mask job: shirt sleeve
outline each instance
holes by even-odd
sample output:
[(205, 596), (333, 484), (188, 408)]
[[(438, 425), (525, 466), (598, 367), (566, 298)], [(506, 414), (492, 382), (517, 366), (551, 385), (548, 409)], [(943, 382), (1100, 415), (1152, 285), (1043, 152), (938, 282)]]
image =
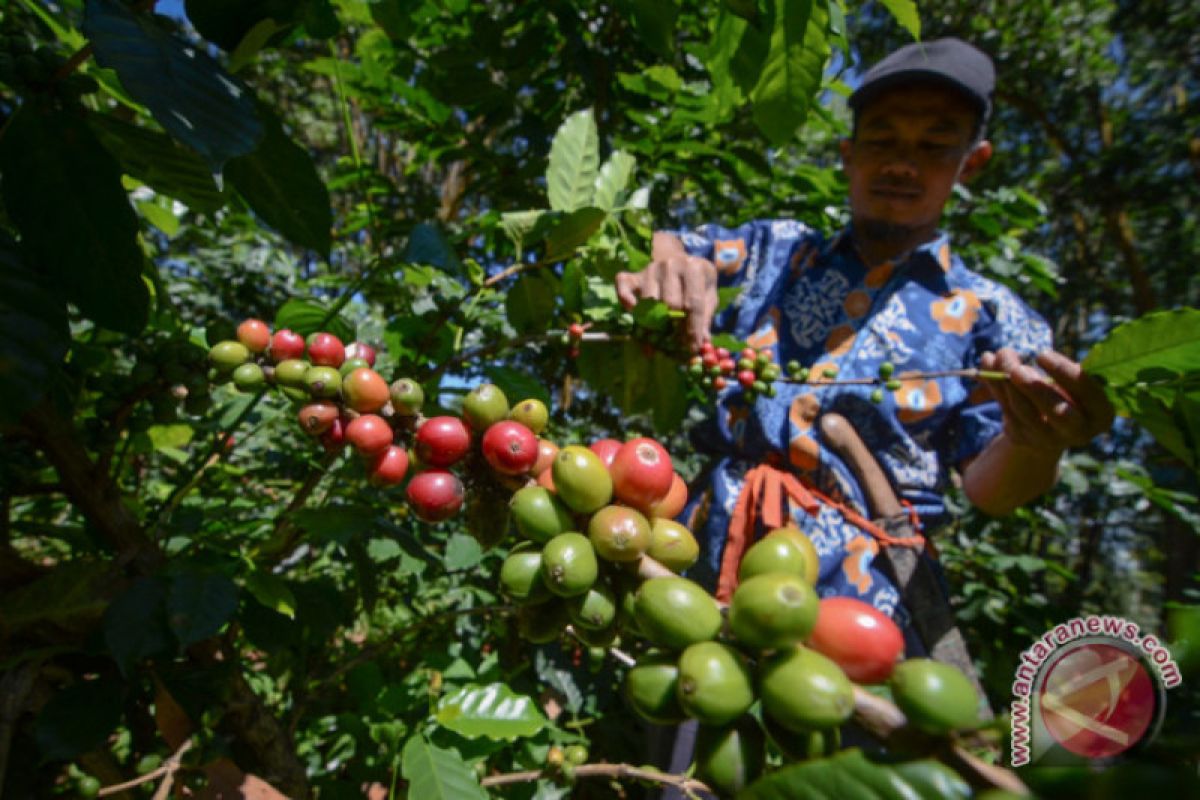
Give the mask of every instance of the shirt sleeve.
[[(980, 278), (981, 284), (977, 286), (984, 312), (974, 330), (972, 346), (966, 349), (963, 368), (976, 368), (983, 353), (996, 351), (1006, 347), (1015, 350), (1024, 361), (1030, 361), (1039, 353), (1052, 348), (1051, 329), (1042, 316), (1031, 308), (1007, 287)], [(946, 428), (945, 449), (949, 462), (956, 465), (977, 455), (1004, 429), (1001, 408), (982, 381), (972, 380), (966, 382), (967, 397), (961, 411)]]

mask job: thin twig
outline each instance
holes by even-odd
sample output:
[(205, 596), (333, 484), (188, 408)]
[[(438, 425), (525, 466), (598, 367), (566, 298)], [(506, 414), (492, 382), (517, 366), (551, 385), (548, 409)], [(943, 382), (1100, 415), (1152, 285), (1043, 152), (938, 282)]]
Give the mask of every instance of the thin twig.
[(163, 776), (163, 781), (154, 794), (153, 800), (164, 800), (169, 796), (174, 780), (174, 775), (180, 768), (183, 756), (193, 745), (193, 740), (189, 738), (159, 767), (137, 778), (118, 784), (111, 785), (100, 789), (98, 795), (105, 796), (118, 793), (158, 779)]
[[(665, 773), (628, 764), (601, 764), (585, 764), (575, 767), (574, 774), (578, 778), (603, 777), (644, 781), (675, 787), (686, 792), (705, 792), (712, 793), (712, 789), (706, 784), (689, 776)], [(544, 771), (530, 770), (489, 776), (482, 779), (481, 785), (487, 787), (530, 782), (553, 776)]]

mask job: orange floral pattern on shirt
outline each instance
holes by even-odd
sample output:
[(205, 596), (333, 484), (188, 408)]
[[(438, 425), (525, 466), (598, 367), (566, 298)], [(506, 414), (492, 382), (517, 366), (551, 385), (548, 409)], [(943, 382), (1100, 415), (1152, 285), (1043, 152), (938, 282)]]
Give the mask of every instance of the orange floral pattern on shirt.
[(713, 262), (719, 273), (726, 275), (731, 275), (737, 273), (745, 261), (747, 254), (745, 241), (741, 239), (733, 240), (714, 240)]
[(830, 332), (826, 342), (826, 352), (834, 356), (840, 356), (848, 352), (855, 338), (855, 330), (849, 325), (840, 325), (833, 328)]
[(848, 294), (843, 304), (844, 309), (848, 316), (852, 318), (859, 318), (866, 314), (870, 307), (871, 302), (869, 294), (861, 290), (854, 290)]
[(942, 402), (942, 394), (937, 382), (933, 380), (900, 376), (900, 387), (893, 391), (895, 403), (899, 409), (898, 416), (902, 422), (915, 422), (930, 416)]
[(871, 587), (873, 580), (869, 570), (871, 563), (879, 552), (879, 548), (874, 539), (864, 536), (853, 539), (846, 543), (847, 554), (842, 562), (842, 570), (847, 581), (855, 586), (860, 592), (864, 593)]
[(878, 288), (884, 285), (890, 277), (894, 269), (892, 262), (888, 261), (876, 266), (868, 271), (864, 279), (864, 284), (869, 288)]
[(971, 290), (959, 290), (940, 300), (934, 301), (931, 305), (931, 314), (943, 332), (964, 335), (970, 332), (978, 318), (981, 302), (978, 296)]

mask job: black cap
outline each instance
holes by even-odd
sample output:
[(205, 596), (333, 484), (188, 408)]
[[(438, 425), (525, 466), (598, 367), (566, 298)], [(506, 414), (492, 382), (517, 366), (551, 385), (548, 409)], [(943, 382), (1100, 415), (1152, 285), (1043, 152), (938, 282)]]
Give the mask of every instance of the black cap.
[(911, 43), (895, 51), (877, 63), (866, 72), (860, 85), (849, 98), (849, 105), (857, 112), (866, 103), (884, 90), (908, 83), (926, 81), (942, 84), (959, 91), (977, 107), (983, 121), (990, 115), (992, 94), (995, 86), (995, 68), (989, 56), (971, 45), (957, 38), (949, 37), (925, 42)]

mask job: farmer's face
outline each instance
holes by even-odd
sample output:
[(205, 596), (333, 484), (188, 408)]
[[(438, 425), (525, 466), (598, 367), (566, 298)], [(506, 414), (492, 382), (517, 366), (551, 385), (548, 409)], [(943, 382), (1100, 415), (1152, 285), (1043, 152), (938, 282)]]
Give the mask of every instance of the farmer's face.
[(954, 90), (937, 86), (910, 86), (889, 90), (860, 110), (855, 138), (841, 142), (843, 166), (849, 182), (849, 200), (855, 224), (861, 230), (869, 226), (931, 232), (936, 228), (956, 180), (967, 180), (980, 170), (991, 155), (990, 142), (971, 143), (976, 116), (970, 104)]

